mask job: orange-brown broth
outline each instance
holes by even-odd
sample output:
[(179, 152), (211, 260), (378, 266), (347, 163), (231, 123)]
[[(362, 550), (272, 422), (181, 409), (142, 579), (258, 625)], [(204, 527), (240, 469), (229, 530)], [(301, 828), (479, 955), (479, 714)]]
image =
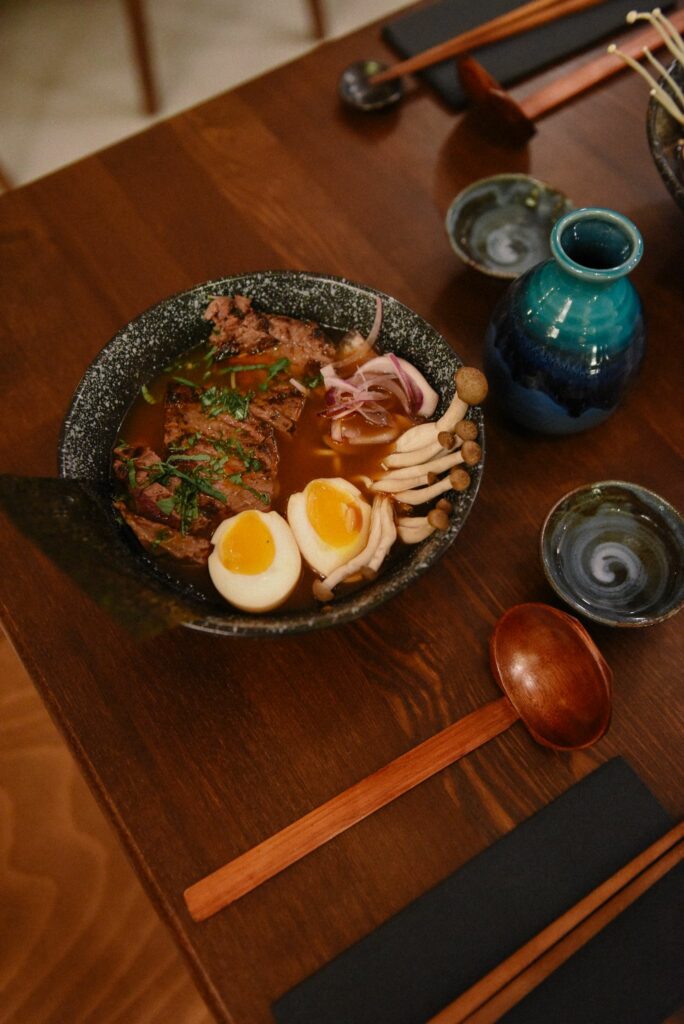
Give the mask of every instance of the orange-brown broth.
[[(372, 498), (359, 476), (377, 476), (381, 461), (391, 451), (392, 444), (340, 445), (334, 450), (324, 442), (325, 435), (329, 434), (330, 420), (320, 415), (325, 407), (324, 385), (310, 390), (295, 430), (291, 435), (277, 434), (279, 458), (276, 486), (271, 507), (285, 517), (288, 500), (291, 494), (302, 491), (311, 480), (317, 478), (342, 477), (354, 483), (372, 502)], [(122, 421), (120, 436), (130, 445), (148, 445), (160, 454), (164, 452), (164, 398), (168, 384), (179, 376), (200, 387), (215, 385), (231, 386), (231, 375), (223, 372), (230, 365), (272, 362), (278, 356), (268, 352), (233, 358), (212, 365), (208, 371), (202, 357), (208, 350), (205, 343), (185, 354), (175, 370), (163, 372), (146, 386), (156, 404), (151, 404), (140, 394)], [(212, 598), (217, 597), (206, 566), (185, 564), (161, 553), (157, 557), (171, 575), (190, 583)], [(315, 607), (316, 603), (312, 595), (312, 585), (316, 576), (305, 562), (297, 586), (282, 608), (293, 611)], [(246, 371), (237, 374), (235, 380), (240, 391), (256, 390), (265, 377), (265, 371)], [(403, 414), (394, 396), (384, 407), (401, 421), (402, 430), (414, 422)]]

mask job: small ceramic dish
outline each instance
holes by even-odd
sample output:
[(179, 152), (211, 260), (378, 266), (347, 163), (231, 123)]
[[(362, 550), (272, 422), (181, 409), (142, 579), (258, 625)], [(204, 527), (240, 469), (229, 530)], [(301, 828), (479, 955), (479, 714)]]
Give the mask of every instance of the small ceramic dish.
[(397, 79), (375, 85), (369, 81), (370, 77), (387, 69), (387, 64), (373, 60), (362, 60), (349, 65), (341, 75), (338, 85), (338, 93), (343, 102), (354, 109), (365, 111), (380, 111), (392, 106), (402, 98), (404, 91), (401, 79)]
[[(680, 208), (684, 209), (684, 157), (682, 153), (681, 141), (684, 136), (684, 129), (658, 101), (652, 97), (649, 103), (647, 113), (647, 136), (652, 156), (659, 173), (671, 195)], [(684, 87), (684, 69), (675, 61), (668, 70), (677, 84)], [(665, 82), (661, 80), (664, 89), (669, 89)]]
[(675, 614), (684, 605), (684, 521), (676, 509), (656, 494), (635, 484), (619, 481), (604, 481), (581, 487), (565, 495), (549, 512), (541, 532), (541, 560), (547, 579), (560, 598), (582, 615), (605, 625), (624, 627), (647, 626), (664, 620)]
[(513, 279), (550, 256), (550, 232), (556, 221), (574, 207), (571, 201), (562, 193), (543, 182), (524, 174), (509, 173), (497, 175), (476, 181), (456, 196), (446, 215), (446, 230), (453, 249), (464, 262), (488, 275), (505, 279)]

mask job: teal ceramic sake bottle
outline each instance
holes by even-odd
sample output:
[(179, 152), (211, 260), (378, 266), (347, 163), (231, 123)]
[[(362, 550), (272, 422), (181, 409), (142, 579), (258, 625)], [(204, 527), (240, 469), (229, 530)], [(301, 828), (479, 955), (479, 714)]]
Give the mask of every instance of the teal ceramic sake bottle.
[(641, 259), (643, 242), (634, 223), (614, 211), (598, 208), (572, 210), (557, 222), (551, 232), (551, 257), (512, 283), (495, 310), (486, 333), (485, 368), (492, 396), (512, 419), (528, 429), (550, 434), (573, 434), (601, 423), (616, 409), (642, 361), (645, 339), (641, 301), (627, 276)]

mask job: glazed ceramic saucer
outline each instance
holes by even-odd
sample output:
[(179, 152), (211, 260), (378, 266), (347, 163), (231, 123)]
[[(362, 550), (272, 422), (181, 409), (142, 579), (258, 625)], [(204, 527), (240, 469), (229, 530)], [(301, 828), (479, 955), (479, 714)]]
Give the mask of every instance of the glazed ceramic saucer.
[(650, 625), (674, 615), (684, 604), (684, 521), (676, 509), (656, 494), (635, 484), (618, 481), (604, 481), (579, 488), (567, 494), (552, 508), (543, 526), (541, 537), (541, 559), (547, 579), (558, 595), (576, 611), (595, 621), (612, 626), (633, 627)]
[(551, 256), (549, 240), (552, 227), (558, 218), (574, 207), (564, 194), (541, 181), (526, 175), (509, 173), (478, 180), (464, 190), (452, 201), (446, 216), (446, 230), (453, 249), (464, 262), (489, 275), (506, 279), (513, 279)]

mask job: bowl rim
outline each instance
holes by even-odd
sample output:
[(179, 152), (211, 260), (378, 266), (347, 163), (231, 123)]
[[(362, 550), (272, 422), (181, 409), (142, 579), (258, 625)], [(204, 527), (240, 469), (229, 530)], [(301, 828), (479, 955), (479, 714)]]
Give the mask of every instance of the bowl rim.
[[(328, 613), (316, 608), (278, 614), (277, 610), (264, 616), (252, 615), (226, 604), (227, 617), (212, 612), (182, 624), (188, 628), (215, 635), (249, 637), (280, 636), (308, 632), (347, 623), (372, 611), (405, 589), (446, 553), (465, 523), (478, 495), (484, 468), (486, 449), (484, 422), (481, 406), (475, 406), (474, 413), (478, 426), (481, 459), (471, 472), (471, 485), (465, 493), (467, 497), (448, 530), (436, 532), (419, 544), (386, 575), (381, 574), (367, 585), (332, 604)], [(67, 465), (66, 441), (78, 420), (82, 396), (97, 378), (99, 366), (127, 334), (174, 300), (187, 299), (206, 290), (224, 289), (216, 294), (233, 294), (229, 288), (247, 280), (297, 280), (326, 287), (340, 286), (373, 299), (378, 297), (422, 324), (431, 343), (437, 342), (452, 362), (454, 371), (463, 365), (462, 359), (440, 332), (420, 314), (386, 292), (338, 275), (278, 268), (280, 269), (247, 271), (209, 280), (171, 294), (146, 308), (125, 324), (101, 347), (87, 366), (73, 394), (63, 421), (58, 444), (59, 477), (74, 479)], [(131, 548), (132, 557), (136, 559), (139, 570), (164, 587), (164, 574), (157, 571), (148, 556), (140, 556)], [(166, 587), (173, 593), (172, 577), (166, 575)]]
[(606, 479), (581, 485), (567, 492), (556, 501), (547, 514), (541, 527), (539, 542), (540, 559), (545, 577), (557, 596), (577, 612), (587, 618), (602, 625), (619, 628), (643, 628), (669, 619), (684, 607), (684, 595), (667, 611), (656, 616), (643, 616), (638, 620), (631, 620), (608, 618), (592, 611), (575, 599), (573, 592), (560, 586), (548, 567), (546, 552), (548, 547), (548, 533), (551, 521), (562, 505), (575, 496), (597, 489), (604, 489), (610, 487), (618, 487), (630, 492), (653, 499), (684, 524), (684, 518), (678, 509), (656, 492), (642, 485), (629, 481), (613, 479)]

